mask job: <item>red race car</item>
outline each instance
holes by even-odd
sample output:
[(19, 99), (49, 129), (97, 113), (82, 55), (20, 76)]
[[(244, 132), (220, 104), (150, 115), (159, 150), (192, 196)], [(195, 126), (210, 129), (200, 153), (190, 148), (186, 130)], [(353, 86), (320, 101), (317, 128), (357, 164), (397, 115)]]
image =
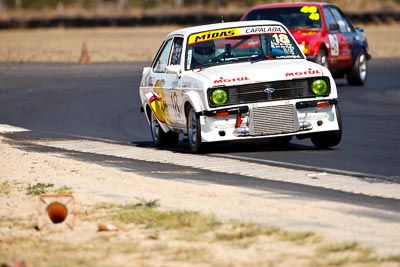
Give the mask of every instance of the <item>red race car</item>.
[(364, 85), (367, 78), (367, 62), (371, 57), (368, 52), (368, 43), (362, 28), (356, 27), (350, 21), (338, 7), (327, 3), (296, 2), (292, 3), (266, 4), (253, 7), (242, 16), (240, 20), (273, 20), (281, 22), (288, 28), (302, 49), (308, 60), (316, 62), (327, 67), (331, 71), (335, 78), (341, 78), (345, 76), (350, 85)]

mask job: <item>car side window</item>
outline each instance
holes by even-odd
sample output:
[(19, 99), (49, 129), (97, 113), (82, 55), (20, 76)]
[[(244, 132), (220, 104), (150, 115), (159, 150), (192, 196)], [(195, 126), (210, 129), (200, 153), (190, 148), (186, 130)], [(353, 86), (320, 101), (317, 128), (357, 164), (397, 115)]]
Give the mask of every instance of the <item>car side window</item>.
[(352, 28), (346, 18), (338, 9), (334, 7), (330, 7), (330, 9), (336, 20), (339, 25), (340, 31), (340, 32), (344, 33), (351, 32), (352, 30)]
[(182, 52), (183, 38), (179, 37), (175, 37), (173, 43), (173, 49), (171, 57), (171, 65), (180, 65), (181, 56)]
[(326, 24), (327, 27), (329, 32), (338, 32), (334, 30), (333, 31), (329, 29), (329, 26), (333, 24), (336, 24), (337, 23), (330, 10), (328, 9), (330, 8), (324, 7), (324, 12)]
[(159, 53), (157, 58), (154, 62), (153, 66), (153, 70), (154, 72), (161, 73), (166, 72), (166, 65), (167, 67), (170, 52), (172, 43), (172, 39), (168, 39), (164, 44)]

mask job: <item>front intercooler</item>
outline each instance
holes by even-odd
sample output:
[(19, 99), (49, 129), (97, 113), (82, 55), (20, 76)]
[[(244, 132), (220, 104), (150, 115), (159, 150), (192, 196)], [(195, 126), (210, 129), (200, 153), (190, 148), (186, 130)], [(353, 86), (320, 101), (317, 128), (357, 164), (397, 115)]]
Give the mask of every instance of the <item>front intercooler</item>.
[(251, 135), (261, 136), (291, 133), (298, 131), (298, 126), (297, 115), (295, 109), (293, 105), (280, 105), (278, 106), (272, 106), (254, 107), (251, 112), (250, 131)]

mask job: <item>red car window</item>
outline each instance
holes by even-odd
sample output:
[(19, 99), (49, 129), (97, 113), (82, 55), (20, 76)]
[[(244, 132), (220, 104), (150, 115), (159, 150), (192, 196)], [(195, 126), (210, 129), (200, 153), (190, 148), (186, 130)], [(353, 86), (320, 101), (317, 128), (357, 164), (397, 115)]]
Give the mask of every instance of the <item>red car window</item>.
[(287, 26), (290, 30), (295, 29), (318, 29), (322, 28), (321, 18), (319, 9), (315, 6), (296, 6), (294, 7), (282, 7), (278, 8), (256, 9), (249, 12), (243, 20), (273, 20), (278, 21), (282, 23)]

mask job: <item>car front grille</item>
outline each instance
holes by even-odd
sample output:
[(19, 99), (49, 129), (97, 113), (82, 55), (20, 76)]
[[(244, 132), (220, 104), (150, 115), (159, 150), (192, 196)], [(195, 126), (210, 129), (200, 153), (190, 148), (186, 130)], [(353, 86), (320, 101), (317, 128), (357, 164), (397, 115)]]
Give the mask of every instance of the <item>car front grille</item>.
[(271, 106), (257, 107), (253, 108), (252, 113), (252, 121), (250, 126), (254, 135), (262, 135), (260, 136), (279, 134), (292, 133), (298, 130), (297, 127), (298, 123), (296, 119), (294, 107), (293, 105), (281, 105), (277, 106)]
[[(315, 94), (311, 90), (309, 84), (314, 79), (297, 79), (295, 80), (291, 80), (268, 82), (250, 84), (226, 87), (218, 87), (225, 89), (228, 95), (228, 101), (223, 105), (218, 105), (221, 106), (243, 104), (272, 101), (294, 99), (300, 98), (315, 97)], [(208, 91), (208, 100), (211, 93), (214, 88), (210, 88)], [(210, 106), (215, 107), (217, 106), (213, 104), (209, 99)], [(329, 95), (330, 91), (329, 89), (326, 95)], [(326, 80), (329, 85), (329, 79)]]

